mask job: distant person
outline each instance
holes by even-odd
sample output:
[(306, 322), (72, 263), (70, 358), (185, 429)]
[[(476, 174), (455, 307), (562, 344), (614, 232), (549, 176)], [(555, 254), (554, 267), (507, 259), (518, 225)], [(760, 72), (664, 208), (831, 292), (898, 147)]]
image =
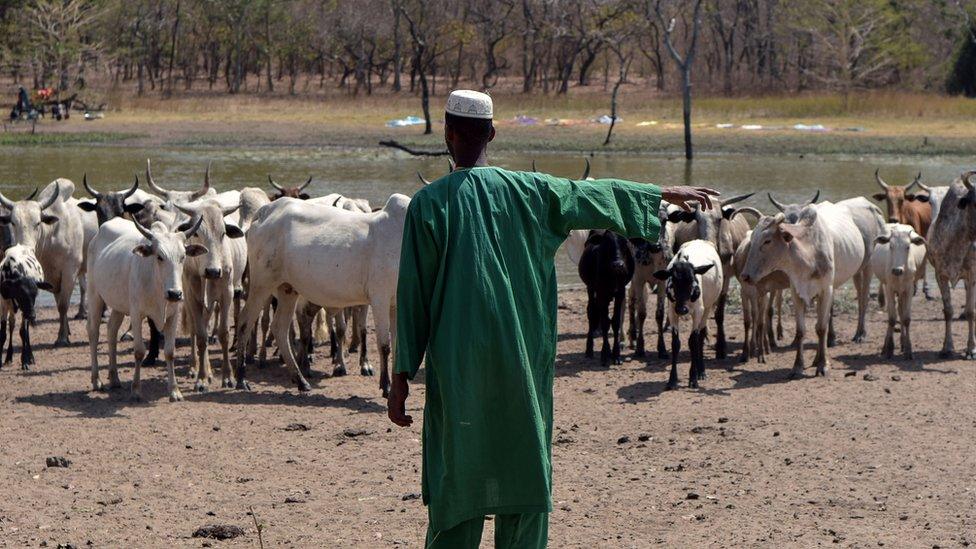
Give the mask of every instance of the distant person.
[(660, 230), (659, 207), (662, 198), (687, 209), (690, 201), (711, 208), (710, 197), (719, 193), (705, 188), (675, 187), (666, 188), (618, 180), (572, 181), (539, 173), (515, 172), (488, 166), (487, 145), (494, 137), (492, 99), (485, 94), (461, 89), (449, 95), (445, 118), (445, 141), (458, 169), (417, 192), (410, 204), (405, 223), (397, 295), (397, 330), (395, 371), (388, 403), (390, 420), (400, 426), (410, 426), (413, 419), (404, 412), (409, 380), (415, 376), (426, 353), (426, 399), (423, 430), (423, 500), (430, 514), (426, 540), (427, 548), (478, 548), (486, 515), (495, 515), (495, 547), (545, 548), (552, 489), (551, 439), (553, 422), (552, 403), (556, 338), (557, 294), (554, 256), (571, 229), (610, 229), (623, 235), (656, 241)]

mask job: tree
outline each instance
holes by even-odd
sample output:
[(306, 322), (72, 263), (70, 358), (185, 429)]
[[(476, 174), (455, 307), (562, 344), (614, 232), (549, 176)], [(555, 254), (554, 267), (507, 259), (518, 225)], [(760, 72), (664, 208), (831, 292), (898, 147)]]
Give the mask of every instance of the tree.
[(677, 19), (673, 16), (666, 22), (661, 0), (657, 0), (655, 4), (655, 12), (661, 26), (664, 30), (664, 42), (670, 54), (680, 70), (682, 79), (683, 118), (684, 130), (685, 156), (687, 160), (693, 160), (693, 151), (691, 125), (692, 103), (692, 94), (691, 73), (697, 50), (701, 21), (701, 11), (703, 0), (694, 0), (693, 8), (691, 16), (691, 29), (685, 31), (687, 45), (684, 55), (680, 54), (674, 44), (674, 32)]

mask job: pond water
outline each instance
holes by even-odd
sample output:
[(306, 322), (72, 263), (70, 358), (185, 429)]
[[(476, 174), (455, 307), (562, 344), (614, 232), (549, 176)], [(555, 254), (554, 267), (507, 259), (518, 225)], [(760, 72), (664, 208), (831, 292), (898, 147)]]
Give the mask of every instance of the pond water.
[[(202, 182), (207, 161), (213, 160), (212, 180), (219, 190), (252, 186), (266, 187), (269, 173), (282, 185), (297, 185), (311, 175), (314, 179), (309, 191), (313, 196), (334, 192), (367, 199), (380, 206), (393, 191), (411, 195), (421, 187), (415, 173), (419, 170), (432, 180), (448, 170), (445, 158), (415, 158), (383, 150), (342, 150), (307, 148), (151, 148), (91, 146), (67, 146), (63, 147), (0, 147), (0, 190), (10, 198), (18, 198), (60, 176), (77, 182), (76, 196), (84, 195), (80, 180), (86, 171), (94, 188), (119, 190), (129, 186), (135, 173), (144, 181), (145, 158), (152, 158), (154, 179), (164, 187), (178, 189), (197, 188)], [(798, 201), (809, 198), (819, 188), (823, 198), (834, 201), (860, 195), (868, 196), (878, 191), (873, 174), (877, 167), (889, 183), (907, 184), (920, 170), (927, 185), (946, 185), (963, 170), (972, 168), (971, 159), (946, 157), (851, 156), (847, 157), (716, 155), (702, 155), (689, 168), (681, 157), (633, 156), (593, 156), (591, 176), (613, 177), (664, 184), (695, 184), (713, 187), (728, 195), (757, 191), (757, 195), (745, 203), (767, 212), (774, 211), (764, 194), (768, 190), (784, 201)], [(539, 170), (567, 177), (580, 177), (585, 163), (580, 155), (526, 154), (493, 154), (493, 164), (512, 169), (530, 169), (534, 158)], [(575, 267), (561, 252), (556, 259), (560, 283), (578, 283)]]

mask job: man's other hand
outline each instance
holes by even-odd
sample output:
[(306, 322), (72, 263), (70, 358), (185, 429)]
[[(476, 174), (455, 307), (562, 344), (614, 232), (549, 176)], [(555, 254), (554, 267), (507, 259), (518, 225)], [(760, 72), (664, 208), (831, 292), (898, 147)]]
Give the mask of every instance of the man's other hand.
[(405, 414), (405, 403), (409, 393), (407, 374), (403, 373), (395, 373), (392, 377), (392, 384), (391, 391), (388, 398), (388, 418), (395, 424), (401, 427), (407, 427), (411, 425), (413, 420), (411, 416)]
[(678, 206), (687, 211), (691, 210), (690, 202), (698, 202), (704, 210), (713, 208), (711, 196), (720, 196), (719, 192), (711, 189), (702, 187), (680, 186), (667, 187), (662, 189), (662, 199), (670, 203)]

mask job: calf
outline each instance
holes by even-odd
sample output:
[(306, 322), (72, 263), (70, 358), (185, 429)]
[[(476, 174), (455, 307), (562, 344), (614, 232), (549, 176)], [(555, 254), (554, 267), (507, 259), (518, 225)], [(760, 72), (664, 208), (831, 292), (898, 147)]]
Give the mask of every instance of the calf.
[(658, 330), (657, 349), (658, 357), (663, 359), (668, 357), (664, 339), (664, 314), (666, 298), (665, 284), (654, 277), (655, 272), (665, 269), (673, 257), (674, 225), (666, 223), (668, 204), (662, 201), (661, 210), (662, 228), (657, 242), (650, 242), (640, 239), (631, 239), (634, 251), (635, 269), (628, 292), (628, 300), (630, 325), (629, 336), (631, 347), (635, 349), (635, 356), (645, 356), (644, 324), (647, 316), (647, 294), (646, 287), (651, 287), (657, 294), (655, 317)]
[(28, 370), (30, 365), (35, 364), (30, 339), (30, 327), (35, 324), (35, 301), (39, 289), (51, 291), (52, 286), (44, 280), (43, 270), (32, 249), (22, 245), (15, 245), (6, 250), (0, 263), (0, 328), (0, 351), (2, 351), (9, 321), (9, 346), (4, 364), (11, 364), (13, 355), (13, 335), (17, 311), (21, 313), (21, 365), (23, 370)]
[[(932, 221), (933, 210), (929, 194), (920, 194), (912, 193), (911, 189), (919, 184), (921, 179), (921, 172), (917, 175), (912, 183), (905, 187), (889, 185), (880, 177), (880, 168), (875, 173), (876, 181), (883, 191), (874, 195), (874, 199), (885, 204), (887, 211), (887, 218), (889, 223), (898, 223), (911, 226), (920, 237), (926, 237)], [(927, 299), (934, 299), (930, 294), (925, 276), (923, 263), (920, 275), (923, 281), (923, 293)]]
[[(744, 280), (743, 273), (751, 246), (752, 231), (748, 231), (746, 238), (738, 247), (734, 256), (733, 267), (740, 284), (744, 328), (743, 347), (739, 363), (745, 363), (753, 356), (761, 363), (766, 363), (765, 357), (777, 340), (777, 333), (774, 333), (772, 325), (773, 304), (779, 302), (779, 338), (782, 334), (782, 311), (781, 307), (782, 291), (789, 288), (789, 281), (784, 273), (776, 271), (756, 283)], [(760, 220), (766, 217), (761, 215)]]
[[(634, 259), (627, 239), (608, 230), (591, 232), (580, 258), (578, 272), (587, 289), (588, 299), (587, 305), (588, 327), (586, 346), (586, 357), (591, 358), (593, 354), (594, 338), (597, 334), (602, 334), (601, 364), (606, 367), (611, 361), (615, 364), (621, 364), (619, 333), (621, 329), (626, 288), (634, 273), (635, 267)], [(612, 350), (609, 342), (609, 334), (612, 329), (614, 340)], [(613, 306), (612, 315), (608, 317), (608, 311), (612, 301)]]
[(669, 302), (668, 315), (672, 336), (672, 347), (671, 351), (672, 365), (666, 389), (671, 390), (678, 388), (677, 362), (680, 349), (679, 324), (682, 318), (690, 316), (692, 325), (688, 343), (691, 356), (691, 364), (689, 372), (689, 387), (697, 389), (700, 380), (705, 378), (704, 347), (707, 319), (719, 301), (724, 282), (721, 259), (715, 247), (711, 242), (703, 240), (692, 240), (682, 245), (667, 268), (654, 273), (656, 278), (666, 282), (666, 292)]
[(883, 220), (878, 209), (863, 198), (854, 198), (834, 204), (827, 202), (807, 206), (800, 211), (795, 223), (788, 222), (785, 214), (762, 218), (753, 231), (750, 247), (741, 279), (748, 283), (756, 283), (778, 271), (787, 274), (793, 294), (796, 317), (796, 356), (790, 377), (802, 377), (804, 367), (803, 342), (805, 331), (805, 310), (817, 299), (817, 322), (818, 350), (814, 363), (817, 375), (826, 375), (829, 364), (827, 353), (834, 289), (853, 278), (858, 298), (858, 323), (854, 341), (859, 343), (866, 336), (865, 322), (871, 273), (869, 261), (872, 244), (883, 228)]
[(911, 319), (911, 303), (917, 280), (924, 275), (924, 266), (926, 251), (926, 241), (910, 225), (890, 223), (885, 226), (885, 232), (877, 237), (871, 259), (872, 271), (877, 278), (883, 281), (888, 315), (888, 325), (882, 352), (882, 358), (891, 358), (894, 352), (894, 329), (899, 320), (901, 324), (901, 350), (907, 360), (913, 358), (911, 339), (909, 334)]
[(92, 373), (92, 389), (96, 391), (104, 389), (100, 380), (97, 350), (101, 320), (106, 307), (111, 310), (106, 334), (109, 347), (109, 388), (121, 387), (117, 369), (117, 352), (118, 330), (125, 315), (131, 317), (135, 369), (131, 389), (131, 399), (141, 401), (140, 374), (145, 352), (141, 330), (142, 318), (148, 318), (163, 329), (164, 352), (168, 373), (168, 388), (170, 401), (182, 400), (182, 395), (177, 385), (174, 370), (175, 339), (179, 305), (183, 298), (182, 279), (185, 259), (206, 253), (207, 249), (198, 244), (187, 244), (187, 240), (201, 227), (200, 219), (186, 231), (172, 232), (159, 222), (148, 230), (129, 220), (117, 218), (103, 224), (90, 245), (88, 291), (89, 306), (88, 331)]

